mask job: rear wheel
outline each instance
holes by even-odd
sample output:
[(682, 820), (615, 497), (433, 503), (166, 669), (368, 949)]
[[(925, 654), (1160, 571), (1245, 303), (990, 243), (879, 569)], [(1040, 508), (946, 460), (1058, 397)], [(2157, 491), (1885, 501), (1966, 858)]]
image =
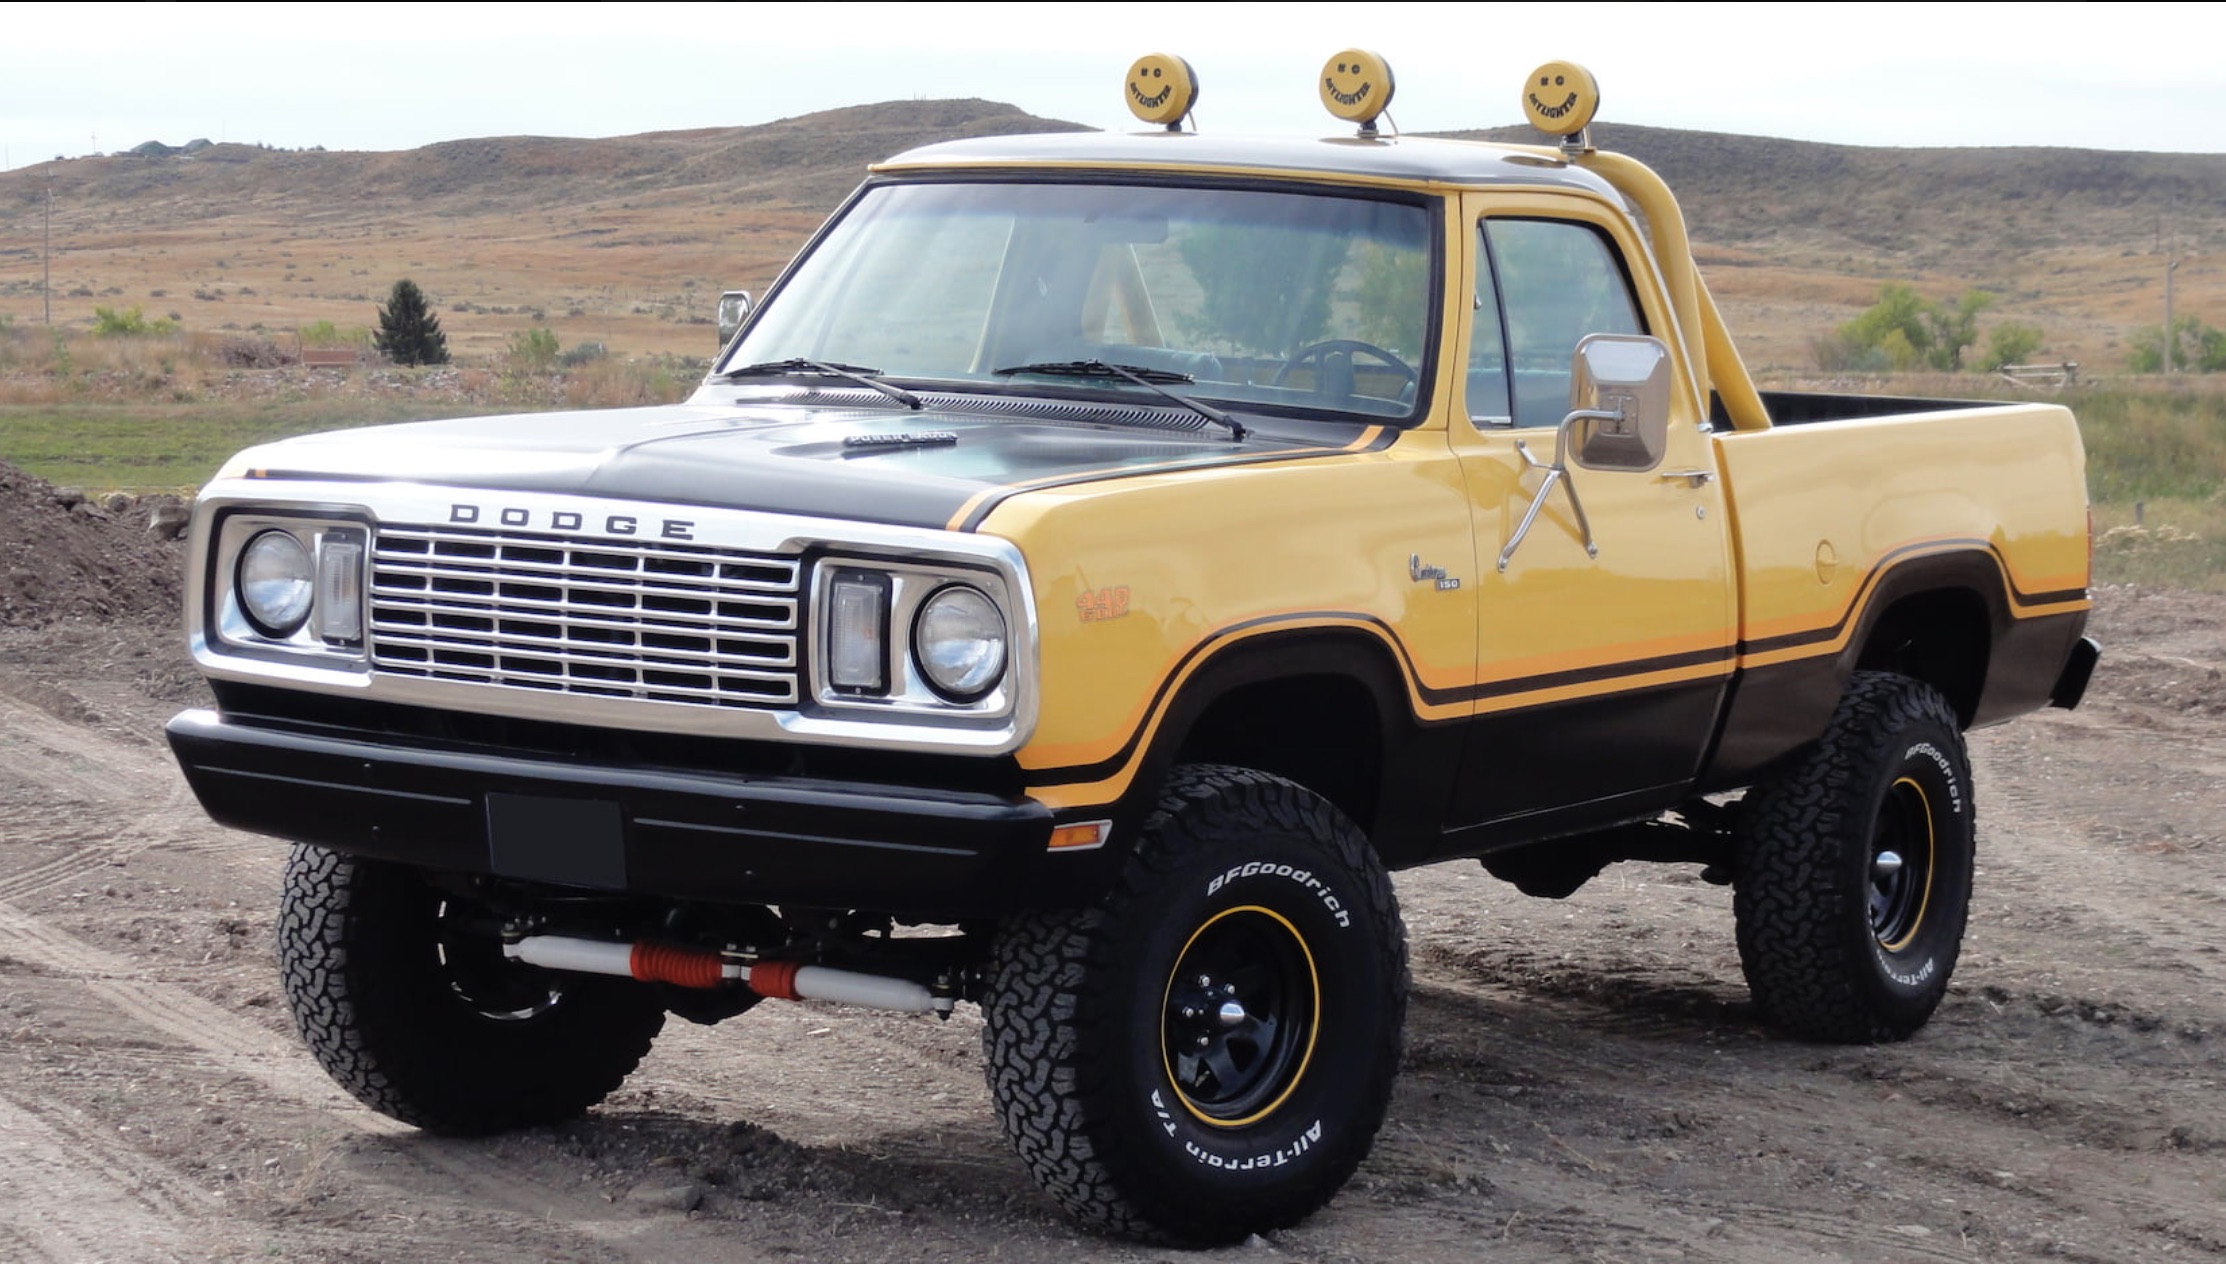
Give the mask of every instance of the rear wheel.
[(1954, 711), (1934, 688), (1897, 674), (1857, 673), (1819, 743), (1804, 760), (1750, 795), (1739, 834), (1735, 910), (1742, 965), (1757, 1005), (1770, 1021), (1803, 1038), (1852, 1044), (1901, 1039), (1923, 1026), (1942, 999), (1959, 954), (1971, 890), (1975, 842), (1973, 794), (1968, 758)]
[(650, 987), (627, 980), (553, 974), (504, 959), (489, 916), (472, 904), (441, 893), (405, 867), (297, 845), (288, 861), (277, 948), (285, 991), (304, 1041), (332, 1078), (373, 1109), (432, 1132), (456, 1135), (484, 1134), (570, 1118), (603, 1099), (636, 1067), (662, 1025), (663, 1011)]
[(1388, 878), (1358, 830), (1330, 805), (1290, 782), (1248, 770), (1199, 766), (1176, 771), (1114, 892), (1097, 909), (1025, 915), (1000, 930), (984, 1005), (987, 1073), (1008, 1136), (1037, 1181), (1079, 1219), (1097, 1228), (1151, 1240), (1210, 1245), (1293, 1224), (1329, 1200), (1365, 1156), (1382, 1121), (1399, 1055), (1407, 985), (1404, 933)]

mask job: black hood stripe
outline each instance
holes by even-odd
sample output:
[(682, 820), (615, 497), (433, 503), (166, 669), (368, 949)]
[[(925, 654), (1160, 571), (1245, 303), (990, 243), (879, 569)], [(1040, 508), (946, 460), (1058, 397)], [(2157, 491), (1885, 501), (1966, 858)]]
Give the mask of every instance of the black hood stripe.
[(1031, 479), (978, 491), (944, 525), (953, 531), (975, 531), (1002, 502), (1019, 493), (1126, 477), (1376, 451), (1389, 447), (1403, 431), (1387, 426), (1371, 426), (1351, 443), (1339, 448), (1288, 446), (1262, 450), (1254, 446), (1219, 454), (1149, 466), (1128, 465), (1076, 471)]

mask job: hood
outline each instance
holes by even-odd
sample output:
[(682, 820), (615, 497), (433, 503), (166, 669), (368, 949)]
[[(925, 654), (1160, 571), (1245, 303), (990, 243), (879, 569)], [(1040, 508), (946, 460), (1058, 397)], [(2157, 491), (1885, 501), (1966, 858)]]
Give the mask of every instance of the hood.
[[(251, 449), (228, 464), (228, 471), (254, 469), (259, 477), (399, 481), (490, 490), (531, 491), (746, 509), (931, 528), (971, 529), (1005, 496), (1025, 489), (1191, 468), (1351, 450), (1354, 432), (1316, 438), (1256, 431), (1241, 444), (1219, 429), (1183, 430), (1145, 424), (1057, 420), (944, 406), (915, 411), (884, 407), (695, 403), (651, 408), (526, 414), (392, 425), (306, 436)], [(1065, 405), (1062, 411), (1083, 415), (1092, 410)], [(1136, 411), (1117, 404), (1098, 413)]]

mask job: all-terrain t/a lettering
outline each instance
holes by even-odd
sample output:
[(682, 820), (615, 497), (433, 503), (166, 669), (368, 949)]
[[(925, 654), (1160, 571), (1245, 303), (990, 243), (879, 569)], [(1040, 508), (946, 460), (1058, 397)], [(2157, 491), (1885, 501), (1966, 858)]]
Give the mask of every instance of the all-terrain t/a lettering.
[(1271, 1152), (1239, 1158), (1225, 1156), (1214, 1152), (1194, 1141), (1185, 1142), (1185, 1151), (1195, 1160), (1206, 1167), (1233, 1171), (1245, 1171), (1284, 1166), (1301, 1157), (1322, 1138), (1322, 1123), (1317, 1120), (1292, 1142)]

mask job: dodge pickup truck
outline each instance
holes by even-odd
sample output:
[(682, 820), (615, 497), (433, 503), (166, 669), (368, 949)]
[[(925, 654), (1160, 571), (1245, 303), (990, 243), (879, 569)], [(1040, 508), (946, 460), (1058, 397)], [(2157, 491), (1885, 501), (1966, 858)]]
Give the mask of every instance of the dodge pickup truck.
[(1147, 56), (1123, 80), (1141, 132), (998, 137), (927, 146), (881, 163), (758, 301), (692, 399), (676, 406), (411, 423), (293, 439), (237, 455), (199, 496), (192, 528), (186, 629), (215, 701), (168, 726), (184, 775), (215, 820), (295, 842), (284, 878), (278, 964), (303, 1039), (336, 1080), (377, 1110), (435, 1133), (478, 1134), (563, 1119), (598, 1103), (634, 1069), (669, 1014), (710, 1024), (773, 997), (939, 1014), (978, 1005), (989, 1085), (1010, 1142), (1041, 1188), (1087, 1226), (1159, 1242), (1213, 1244), (1292, 1224), (1330, 1200), (1371, 1149), (1400, 1063), (1409, 964), (1390, 870), (1471, 861), (1531, 896), (1565, 897), (1613, 862), (1681, 863), (1733, 888), (1736, 939), (1757, 1014), (1797, 1040), (1872, 1043), (1916, 1033), (1944, 997), (1966, 922), (1977, 827), (1966, 731), (2079, 698), (2100, 651), (2084, 637), (2090, 552), (2080, 434), (2062, 407), (1758, 392), (1692, 259), (1679, 204), (1650, 169), (1588, 143), (1598, 87), (1573, 63), (1542, 66), (1521, 93), (1542, 145), (1406, 138), (1384, 125), (1390, 69), (1357, 49), (1325, 64), (1317, 95), (1346, 126), (1325, 139), (1221, 137), (1186, 126), (1196, 81), (1180, 58)]

